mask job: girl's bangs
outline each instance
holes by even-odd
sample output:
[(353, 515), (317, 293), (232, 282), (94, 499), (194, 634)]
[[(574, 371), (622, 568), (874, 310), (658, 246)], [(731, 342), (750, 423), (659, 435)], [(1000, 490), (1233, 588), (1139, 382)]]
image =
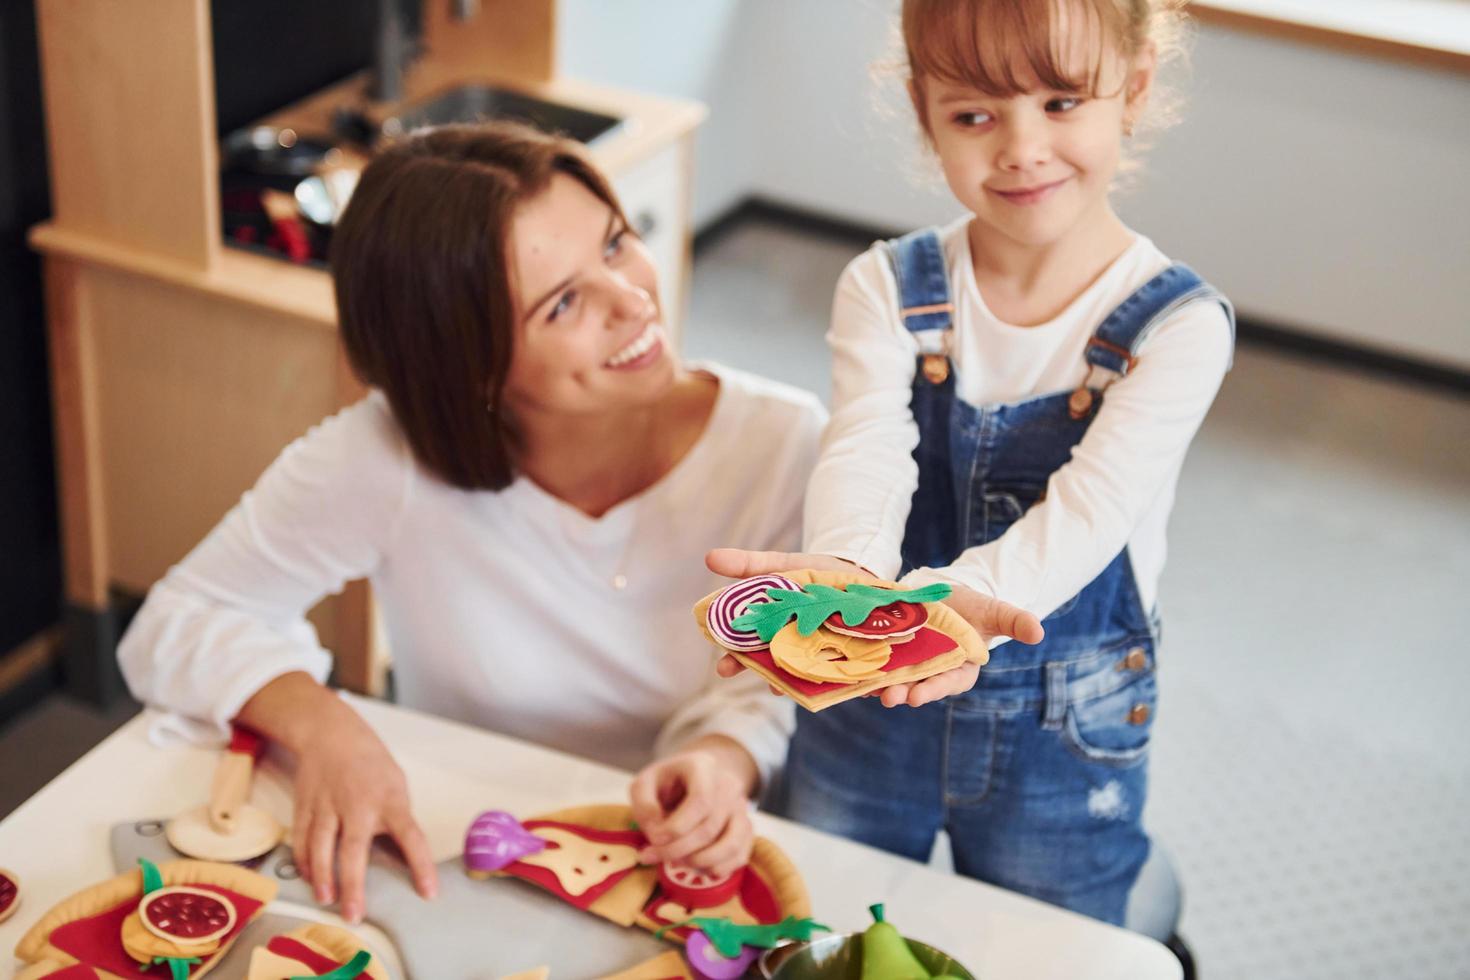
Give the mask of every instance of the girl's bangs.
[[(904, 30), (909, 63), (914, 79), (935, 78), (969, 86), (999, 99), (1024, 94), (1038, 81), (1046, 89), (1097, 95), (1105, 47), (1099, 39), (1122, 36), (1125, 25), (1115, 22), (1120, 14), (1113, 0), (959, 0), (906, 3)], [(1063, 48), (1061, 41), (1066, 34), (1085, 41), (1084, 55)], [(1080, 19), (1081, 32), (1057, 29), (1061, 23)]]

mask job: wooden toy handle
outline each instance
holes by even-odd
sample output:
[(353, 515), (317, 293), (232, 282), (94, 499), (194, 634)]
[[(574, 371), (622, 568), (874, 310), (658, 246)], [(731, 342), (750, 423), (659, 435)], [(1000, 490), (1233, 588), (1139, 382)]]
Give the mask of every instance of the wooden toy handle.
[(227, 834), (234, 832), (238, 810), (248, 798), (255, 759), (264, 751), (264, 741), (255, 731), (236, 725), (233, 729), (232, 738), (228, 749), (223, 755), (216, 769), (210, 795), (208, 814), (210, 824), (218, 833)]

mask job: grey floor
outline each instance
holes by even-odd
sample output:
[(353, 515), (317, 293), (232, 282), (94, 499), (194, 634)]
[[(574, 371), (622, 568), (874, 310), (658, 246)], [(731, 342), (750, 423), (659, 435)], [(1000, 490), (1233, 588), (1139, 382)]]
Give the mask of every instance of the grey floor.
[[(1181, 868), (1187, 898), (1183, 927), (1207, 979), (1470, 978), (1470, 751), (1462, 744), (1463, 702), (1470, 680), (1470, 399), (1245, 346), (1187, 462), (1171, 529), (1171, 555), (1162, 590), (1166, 631), (1149, 822)], [(751, 221), (701, 251), (684, 347), (691, 357), (719, 359), (828, 394), (823, 333), (833, 282), (859, 246)], [(46, 699), (0, 732), (0, 816), (13, 808), (129, 715), (128, 707), (100, 715), (58, 695)]]

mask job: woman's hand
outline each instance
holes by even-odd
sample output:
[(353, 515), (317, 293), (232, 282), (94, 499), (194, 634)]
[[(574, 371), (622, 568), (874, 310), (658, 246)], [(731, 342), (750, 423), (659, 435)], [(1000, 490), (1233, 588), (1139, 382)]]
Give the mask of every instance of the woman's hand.
[[(951, 594), (944, 602), (970, 623), (987, 646), (996, 636), (1006, 636), (1023, 643), (1039, 643), (1045, 634), (1040, 621), (1033, 613), (960, 585), (953, 585)], [(826, 555), (717, 549), (706, 554), (706, 565), (715, 572), (735, 579), (796, 569), (817, 569), (868, 574), (865, 570), (849, 562)], [(970, 690), (978, 680), (981, 666), (967, 663), (912, 684), (900, 683), (871, 692), (867, 697), (878, 697), (886, 708), (904, 705), (915, 707)], [(735, 676), (744, 667), (727, 653), (716, 665), (721, 677)]]
[(630, 788), (633, 817), (650, 843), (638, 856), (641, 864), (677, 861), (716, 876), (728, 875), (748, 863), (755, 837), (749, 814), (749, 799), (759, 775), (755, 763), (745, 749), (728, 737), (716, 735), (698, 738), (682, 751), (649, 764), (635, 776)]
[(246, 703), (239, 720), (292, 749), (297, 756), (292, 841), (295, 864), (313, 886), (318, 902), (329, 904), (339, 897), (342, 918), (357, 924), (364, 914), (364, 884), (369, 851), (374, 837), (383, 833), (393, 838), (406, 861), (419, 894), (431, 899), (437, 891), (437, 875), (424, 833), (411, 814), (405, 776), (375, 732), (350, 707), (304, 674), (290, 674), (271, 682)]

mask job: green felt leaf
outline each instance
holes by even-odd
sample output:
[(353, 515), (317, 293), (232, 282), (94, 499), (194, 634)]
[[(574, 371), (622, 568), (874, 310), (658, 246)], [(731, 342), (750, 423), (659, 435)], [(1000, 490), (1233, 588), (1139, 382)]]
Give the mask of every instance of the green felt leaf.
[(296, 977), (289, 980), (353, 980), (362, 974), (371, 960), (371, 954), (365, 950), (359, 950), (352, 959), (326, 974)]
[(884, 588), (857, 583), (847, 586), (845, 590), (822, 584), (807, 585), (800, 591), (772, 588), (765, 591), (770, 601), (749, 606), (746, 612), (732, 621), (732, 627), (739, 630), (752, 630), (767, 644), (794, 616), (799, 634), (809, 637), (832, 613), (840, 613), (845, 624), (852, 627), (860, 624), (877, 608), (896, 602), (924, 603), (948, 598), (952, 590), (949, 585), (938, 583), (910, 590)]
[(168, 963), (172, 980), (188, 980), (190, 966), (202, 964), (202, 960), (197, 957), (188, 958), (155, 956), (148, 968), (161, 962)]
[(142, 870), (143, 880), (143, 894), (146, 895), (163, 887), (163, 883), (160, 871), (154, 863), (145, 858), (140, 857), (138, 861)]
[(659, 939), (666, 930), (692, 925), (703, 933), (722, 956), (733, 958), (740, 954), (742, 945), (771, 949), (783, 939), (809, 941), (815, 931), (831, 931), (828, 927), (808, 918), (799, 919), (789, 916), (778, 923), (765, 925), (739, 925), (724, 917), (698, 917), (664, 927), (655, 934)]

